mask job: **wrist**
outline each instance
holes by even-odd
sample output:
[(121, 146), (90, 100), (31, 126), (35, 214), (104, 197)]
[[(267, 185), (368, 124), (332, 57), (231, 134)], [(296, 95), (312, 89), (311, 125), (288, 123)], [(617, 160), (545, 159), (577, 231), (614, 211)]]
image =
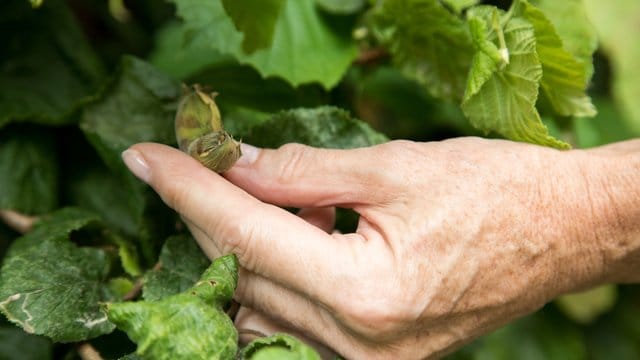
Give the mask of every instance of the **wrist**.
[(610, 282), (619, 283), (640, 282), (640, 181), (640, 154), (628, 152), (605, 152), (593, 150), (576, 152), (577, 161), (580, 171), (583, 193), (577, 200), (583, 203), (581, 215), (583, 227), (582, 235), (575, 238), (586, 246), (591, 246), (595, 251), (590, 262), (599, 267), (600, 274), (595, 277), (595, 282)]

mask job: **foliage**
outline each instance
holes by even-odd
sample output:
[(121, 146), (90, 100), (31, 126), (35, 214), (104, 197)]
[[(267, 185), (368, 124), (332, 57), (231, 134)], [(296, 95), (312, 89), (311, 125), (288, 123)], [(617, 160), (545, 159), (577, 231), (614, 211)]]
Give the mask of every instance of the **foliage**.
[(237, 284), (238, 263), (234, 255), (228, 255), (215, 260), (192, 287), (181, 293), (166, 296), (159, 300), (117, 303), (108, 304), (107, 309), (109, 320), (125, 331), (139, 345), (136, 354), (145, 359), (192, 359), (196, 358), (213, 359), (232, 359), (237, 351), (238, 335), (232, 321), (223, 311), (223, 306), (230, 301)]
[[(8, 320), (0, 323), (0, 358), (9, 358), (19, 352), (24, 359), (74, 358), (78, 342), (90, 343), (107, 358), (167, 358), (318, 359), (314, 350), (285, 333), (257, 340), (242, 349), (237, 348), (237, 333), (226, 311), (237, 280), (237, 265), (232, 255), (210, 263), (174, 213), (148, 188), (131, 175), (120, 160), (120, 153), (133, 144), (147, 140), (176, 146), (173, 123), (181, 82), (200, 83), (221, 94), (216, 98), (227, 131), (246, 142), (269, 148), (295, 141), (321, 147), (348, 148), (367, 146), (398, 138), (426, 141), (464, 135), (487, 135), (560, 148), (596, 146), (640, 135), (640, 75), (635, 63), (640, 51), (636, 36), (640, 5), (637, 1), (551, 0), (480, 1), (476, 0), (254, 0), (242, 1), (168, 0), (166, 4), (148, 0), (125, 3), (121, 1), (4, 0), (0, 5), (0, 27), (3, 47), (0, 53), (0, 207), (39, 217), (34, 230), (22, 235), (0, 225), (0, 310)], [(450, 356), (462, 359), (640, 359), (640, 292), (636, 286), (608, 286), (584, 294), (562, 298), (535, 313), (482, 338)]]

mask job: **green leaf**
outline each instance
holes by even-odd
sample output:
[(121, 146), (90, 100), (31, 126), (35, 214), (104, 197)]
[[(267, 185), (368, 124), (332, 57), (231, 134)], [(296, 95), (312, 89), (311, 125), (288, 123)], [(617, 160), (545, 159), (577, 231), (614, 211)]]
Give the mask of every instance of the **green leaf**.
[(135, 208), (129, 205), (131, 194), (121, 190), (128, 187), (128, 183), (101, 164), (97, 158), (95, 164), (80, 163), (81, 168), (71, 170), (67, 175), (71, 175), (67, 181), (69, 201), (74, 205), (94, 212), (99, 215), (110, 228), (127, 237), (134, 238), (138, 235), (138, 230), (136, 220), (139, 215), (135, 212)]
[(562, 1), (552, 0), (531, 0), (531, 3), (540, 9), (544, 14), (553, 24), (560, 38), (562, 39), (563, 47), (586, 67), (585, 81), (589, 81), (593, 73), (593, 55), (598, 46), (598, 37), (595, 29), (587, 15), (584, 0), (566, 0)]
[(237, 30), (243, 33), (244, 37), (242, 43), (242, 48), (245, 53), (250, 54), (259, 49), (267, 48), (271, 45), (276, 24), (286, 0), (247, 0), (240, 2), (233, 0), (221, 0), (226, 12), (231, 18)]
[(524, 0), (517, 0), (515, 15), (522, 16), (533, 25), (536, 36), (536, 49), (542, 65), (543, 74), (541, 85), (548, 99), (556, 112), (563, 116), (570, 116), (593, 117), (597, 112), (586, 92), (587, 81), (588, 77), (587, 70), (587, 64), (591, 66), (591, 61), (580, 61), (564, 48), (562, 41), (556, 32), (553, 25), (542, 11), (529, 4)]
[(29, 334), (11, 325), (2, 325), (0, 328), (0, 359), (15, 359), (26, 360), (42, 360), (53, 359), (53, 347), (50, 340), (43, 337)]
[(587, 324), (593, 322), (596, 318), (612, 309), (618, 298), (617, 287), (614, 285), (605, 285), (581, 293), (566, 295), (559, 298), (554, 301), (566, 315), (573, 320), (581, 324)]
[(272, 114), (257, 111), (242, 107), (233, 107), (223, 112), (223, 118), (225, 130), (237, 137), (243, 139), (249, 134), (252, 128), (268, 120), (272, 117)]
[(317, 106), (327, 102), (328, 96), (322, 87), (317, 84), (302, 85), (295, 88), (284, 80), (280, 78), (263, 78), (257, 70), (248, 65), (242, 65), (229, 56), (223, 56), (208, 46), (197, 46), (193, 44), (184, 48), (178, 52), (175, 48), (181, 48), (185, 33), (185, 27), (175, 23), (170, 23), (158, 33), (156, 48), (150, 57), (150, 61), (160, 70), (188, 83), (210, 84), (212, 91), (218, 92), (220, 96), (215, 99), (222, 112), (227, 105), (248, 107), (271, 112), (301, 106)]
[(111, 332), (114, 328), (101, 308), (100, 303), (111, 299), (106, 282), (112, 263), (104, 250), (79, 247), (69, 241), (69, 234), (95, 221), (92, 215), (72, 209), (66, 209), (58, 212), (38, 224), (35, 230), (15, 241), (7, 253), (0, 275), (0, 311), (12, 322), (17, 324), (29, 333), (45, 335), (57, 342), (81, 341)]
[(17, 129), (5, 129), (0, 132), (0, 209), (12, 209), (25, 214), (40, 214), (53, 210), (58, 204), (58, 172), (55, 142), (51, 135), (34, 129)]
[[(470, 24), (477, 24), (472, 30), (482, 32), (473, 36), (478, 50), (474, 58), (462, 106), (463, 111), (475, 127), (484, 131), (494, 131), (512, 140), (522, 141), (564, 149), (569, 148), (569, 145), (550, 136), (535, 107), (539, 85), (542, 75), (542, 67), (536, 53), (535, 33), (532, 25), (523, 19), (516, 17), (506, 17), (500, 14), (496, 8), (488, 7), (474, 7), (470, 13), (470, 18), (478, 18)], [(486, 51), (488, 44), (477, 41), (484, 40), (493, 42), (495, 49), (502, 34), (508, 53), (503, 63), (497, 63), (495, 57)], [(479, 21), (484, 21), (484, 26), (478, 26)]]
[(108, 166), (113, 169), (124, 170), (119, 154), (133, 144), (144, 141), (150, 141), (168, 144), (175, 144), (174, 127), (174, 119), (177, 99), (180, 89), (179, 84), (143, 61), (133, 57), (124, 57), (116, 74), (109, 85), (96, 100), (86, 106), (82, 113), (80, 126), (90, 141)]
[(602, 47), (608, 56), (613, 71), (613, 95), (627, 121), (635, 133), (640, 133), (640, 84), (640, 68), (637, 61), (640, 57), (640, 44), (637, 40), (637, 20), (640, 15), (640, 2), (633, 0), (617, 0), (615, 5), (595, 0), (584, 0), (589, 18), (593, 21), (600, 38)]
[(0, 264), (7, 250), (12, 242), (18, 237), (14, 230), (8, 227), (4, 222), (0, 222)]
[[(282, 77), (295, 86), (306, 83), (318, 82), (328, 89), (338, 83), (357, 54), (356, 47), (349, 34), (341, 34), (334, 32), (315, 9), (313, 0), (287, 1), (275, 25), (271, 47), (257, 50), (251, 54), (247, 54), (242, 50), (243, 34), (236, 29), (232, 20), (227, 16), (221, 1), (193, 0), (170, 0), (176, 4), (178, 15), (184, 20), (187, 31), (187, 40), (186, 47), (206, 47), (218, 50), (221, 54), (233, 55), (240, 63), (253, 65), (263, 77), (274, 76)], [(255, 23), (262, 19), (252, 18)]]
[[(85, 135), (108, 167), (123, 184), (123, 196), (127, 196), (125, 203), (128, 208), (127, 214), (131, 214), (141, 241), (142, 253), (147, 262), (155, 262), (160, 245), (157, 240), (165, 238), (165, 233), (171, 225), (171, 215), (158, 198), (128, 171), (121, 159), (121, 153), (133, 144), (146, 141), (168, 144), (175, 144), (174, 121), (179, 84), (146, 63), (133, 57), (124, 57), (115, 76), (99, 97), (83, 109), (80, 126)], [(154, 216), (146, 215), (154, 212)], [(165, 220), (159, 220), (163, 215)]]
[(209, 66), (215, 66), (219, 64), (233, 60), (232, 56), (222, 54), (208, 44), (204, 43), (189, 41), (188, 30), (183, 23), (176, 21), (170, 21), (156, 32), (155, 43), (155, 47), (147, 59), (151, 64), (164, 73), (178, 79), (186, 79), (194, 75), (203, 69)]
[(186, 291), (157, 301), (143, 301), (107, 304), (109, 319), (128, 334), (130, 338), (138, 344), (137, 354), (144, 359), (232, 359), (236, 355), (238, 335), (232, 321), (223, 310), (223, 306), (232, 298), (237, 282), (238, 263), (235, 255), (228, 255), (215, 260), (193, 287)]
[(187, 235), (177, 235), (167, 239), (161, 251), (159, 262), (160, 268), (156, 270), (151, 270), (145, 275), (143, 291), (143, 296), (145, 300), (154, 301), (162, 299), (168, 296), (180, 293), (192, 287), (211, 263), (193, 238)]
[(366, 3), (366, 0), (315, 0), (317, 6), (330, 13), (341, 15), (353, 14), (357, 12), (363, 8)]
[(329, 148), (353, 148), (370, 146), (382, 143), (388, 140), (385, 136), (377, 132), (364, 122), (351, 118), (348, 112), (334, 107), (326, 107), (312, 109), (295, 109), (281, 112), (276, 114), (269, 119), (253, 127), (247, 135), (242, 137), (249, 143), (261, 147), (277, 147), (287, 143), (294, 142), (306, 144), (311, 146)]
[(473, 54), (473, 48), (467, 27), (464, 21), (444, 7), (438, 0), (382, 0), (373, 10), (374, 32), (379, 40), (392, 54), (394, 63), (408, 77), (416, 80), (425, 86), (432, 96), (449, 99), (461, 99), (464, 92), (466, 77)]
[(43, 2), (43, 0), (29, 0), (29, 1), (31, 4), (33, 8), (37, 8), (41, 6)]
[(109, 226), (109, 231), (105, 231), (106, 239), (110, 245), (117, 245), (123, 269), (131, 276), (138, 276), (142, 274), (140, 257), (137, 247), (131, 239), (135, 239), (139, 235), (136, 220), (141, 216), (135, 213), (135, 207), (129, 205), (131, 194), (121, 190), (127, 187), (127, 183), (123, 181), (115, 174), (99, 164), (90, 165), (85, 163), (79, 163), (67, 170), (65, 183), (68, 200), (71, 204), (93, 212), (99, 215), (105, 224)]
[(119, 277), (110, 279), (108, 284), (109, 290), (115, 296), (113, 297), (122, 298), (134, 289), (135, 285), (130, 279), (122, 277)]
[(287, 334), (275, 334), (271, 336), (254, 340), (243, 349), (240, 355), (240, 360), (320, 360), (321, 358), (317, 352), (312, 348), (299, 340)]
[(27, 121), (53, 125), (58, 125), (75, 121), (70, 115), (83, 102), (94, 93), (103, 75), (102, 66), (90, 48), (75, 20), (65, 4), (59, 1), (49, 1), (35, 12), (25, 1), (3, 1), (0, 5), (0, 33), (3, 34), (2, 53), (0, 57), (0, 122), (0, 128), (11, 122)]
[(28, 233), (12, 244), (11, 251), (22, 251), (29, 246), (36, 245), (42, 242), (52, 241), (60, 239), (68, 239), (71, 233), (80, 229), (98, 224), (100, 220), (95, 214), (76, 208), (65, 208), (43, 216), (34, 224), (34, 228)]
[(281, 79), (277, 78), (263, 79), (253, 68), (236, 64), (229, 63), (209, 68), (195, 76), (193, 82), (211, 84), (220, 95), (216, 98), (216, 102), (223, 108), (228, 105), (242, 106), (264, 111), (272, 112), (294, 107), (307, 106), (319, 106), (327, 101), (328, 95), (321, 87), (314, 84), (302, 85), (295, 88)]
[(442, 0), (445, 4), (452, 8), (456, 13), (462, 13), (463, 10), (470, 7), (478, 4), (480, 0)]

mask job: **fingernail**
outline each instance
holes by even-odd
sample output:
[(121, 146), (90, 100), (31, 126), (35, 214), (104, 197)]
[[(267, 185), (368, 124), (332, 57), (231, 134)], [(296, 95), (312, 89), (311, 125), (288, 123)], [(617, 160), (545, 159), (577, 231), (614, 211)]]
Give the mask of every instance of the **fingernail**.
[(145, 182), (149, 182), (150, 176), (150, 170), (148, 165), (138, 150), (127, 149), (123, 152), (121, 156), (125, 164), (132, 173), (141, 180)]
[(258, 157), (261, 149), (256, 147), (243, 143), (241, 145), (241, 151), (242, 155), (238, 160), (235, 165), (238, 166), (249, 166), (255, 162)]

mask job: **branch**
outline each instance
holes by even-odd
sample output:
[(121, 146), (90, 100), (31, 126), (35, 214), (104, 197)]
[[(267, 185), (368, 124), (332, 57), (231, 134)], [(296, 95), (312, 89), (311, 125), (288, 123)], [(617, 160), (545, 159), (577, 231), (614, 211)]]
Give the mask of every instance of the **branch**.
[[(139, 296), (143, 287), (143, 277), (139, 277), (136, 281), (134, 285), (131, 290), (122, 297), (122, 301), (127, 301), (135, 299)], [(159, 262), (158, 262), (153, 266), (152, 271), (157, 271), (161, 269), (163, 265)]]
[(78, 346), (77, 350), (78, 354), (82, 360), (103, 360), (103, 359), (99, 353), (90, 343), (83, 343)]
[(5, 223), (11, 228), (20, 234), (24, 234), (32, 230), (33, 225), (38, 219), (38, 217), (30, 216), (22, 214), (13, 210), (0, 210), (0, 219)]
[(354, 60), (354, 63), (360, 65), (369, 65), (388, 58), (390, 54), (386, 50), (382, 48), (372, 48), (361, 51), (357, 59)]

